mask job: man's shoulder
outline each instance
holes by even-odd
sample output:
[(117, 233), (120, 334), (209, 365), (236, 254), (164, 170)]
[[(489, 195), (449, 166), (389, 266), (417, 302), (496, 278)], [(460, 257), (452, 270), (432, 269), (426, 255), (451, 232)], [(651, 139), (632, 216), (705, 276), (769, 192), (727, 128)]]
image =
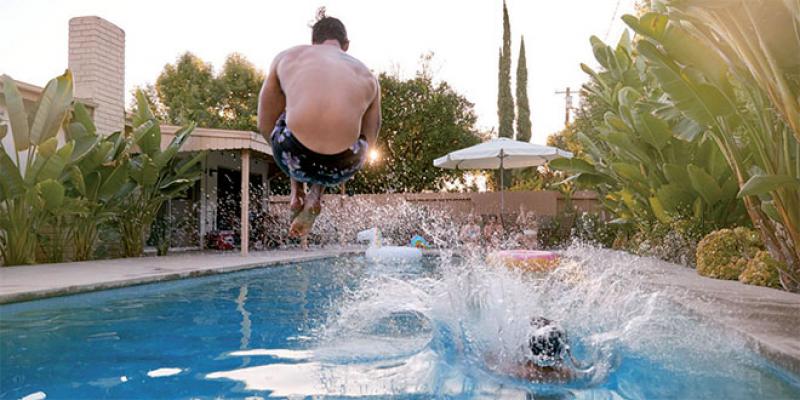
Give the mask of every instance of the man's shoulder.
[(310, 45), (298, 45), (286, 49), (280, 52), (276, 57), (276, 59), (282, 59), (288, 56), (293, 56), (298, 54), (311, 47)]
[(366, 76), (370, 76), (370, 77), (374, 78), (374, 75), (370, 69), (360, 60), (348, 54), (343, 53), (346, 58), (355, 66), (358, 71)]

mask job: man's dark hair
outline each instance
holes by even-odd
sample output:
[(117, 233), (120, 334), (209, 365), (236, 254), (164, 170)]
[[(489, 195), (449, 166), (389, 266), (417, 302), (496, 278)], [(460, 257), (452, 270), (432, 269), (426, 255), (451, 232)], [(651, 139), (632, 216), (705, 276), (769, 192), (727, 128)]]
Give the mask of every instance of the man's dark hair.
[(321, 7), (318, 11), (316, 21), (312, 27), (312, 44), (320, 44), (327, 40), (332, 39), (337, 40), (342, 48), (348, 43), (347, 34), (344, 24), (337, 18), (327, 16), (326, 13), (325, 7)]

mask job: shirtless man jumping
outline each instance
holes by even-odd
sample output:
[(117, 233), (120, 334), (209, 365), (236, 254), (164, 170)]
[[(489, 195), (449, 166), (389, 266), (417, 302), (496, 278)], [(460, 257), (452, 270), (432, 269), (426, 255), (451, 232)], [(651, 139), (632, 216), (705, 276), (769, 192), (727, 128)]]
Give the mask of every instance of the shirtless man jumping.
[[(292, 213), (292, 222), (289, 233), (293, 237), (305, 237), (310, 231), (321, 210), (321, 199), (325, 186), (335, 186), (351, 178), (365, 163), (369, 147), (375, 145), (381, 123), (380, 88), (377, 80), (362, 62), (346, 54), (349, 44), (345, 28), (340, 20), (325, 15), (324, 9), (320, 9), (316, 22), (312, 28), (312, 44), (293, 47), (278, 54), (275, 58), (260, 93), (258, 113), (258, 129), (271, 142), (274, 159), (281, 170), (291, 178), (290, 209)], [(305, 193), (303, 183), (310, 184), (309, 193)]]

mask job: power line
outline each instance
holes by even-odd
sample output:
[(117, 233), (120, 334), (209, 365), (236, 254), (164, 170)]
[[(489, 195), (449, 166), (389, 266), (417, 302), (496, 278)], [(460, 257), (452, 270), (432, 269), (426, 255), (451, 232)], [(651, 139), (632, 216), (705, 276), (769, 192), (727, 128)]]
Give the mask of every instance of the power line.
[(609, 22), (604, 38), (604, 42), (607, 42), (610, 31), (617, 14), (618, 13), (621, 0), (617, 0), (614, 10), (614, 12)]

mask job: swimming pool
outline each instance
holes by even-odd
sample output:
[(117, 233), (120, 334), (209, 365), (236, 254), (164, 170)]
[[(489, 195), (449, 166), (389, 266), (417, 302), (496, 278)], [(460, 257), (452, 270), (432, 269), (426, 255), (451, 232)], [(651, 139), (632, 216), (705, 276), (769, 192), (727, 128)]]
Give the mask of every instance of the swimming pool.
[[(744, 340), (683, 311), (658, 290), (650, 289), (635, 267), (648, 260), (584, 247), (566, 251), (567, 262), (557, 273), (542, 277), (525, 276), (470, 260), (427, 258), (422, 263), (402, 265), (369, 264), (360, 256), (326, 260), (2, 306), (0, 310), (0, 396), (9, 400), (43, 392), (48, 398), (249, 398), (326, 396), (335, 397), (390, 397), (529, 398), (544, 395), (548, 398), (800, 398), (798, 379), (779, 370), (748, 350)], [(569, 385), (528, 384), (494, 372), (487, 364), (487, 357), (512, 360), (519, 355), (529, 317), (540, 314), (560, 321), (569, 331), (577, 356), (594, 368)]]

